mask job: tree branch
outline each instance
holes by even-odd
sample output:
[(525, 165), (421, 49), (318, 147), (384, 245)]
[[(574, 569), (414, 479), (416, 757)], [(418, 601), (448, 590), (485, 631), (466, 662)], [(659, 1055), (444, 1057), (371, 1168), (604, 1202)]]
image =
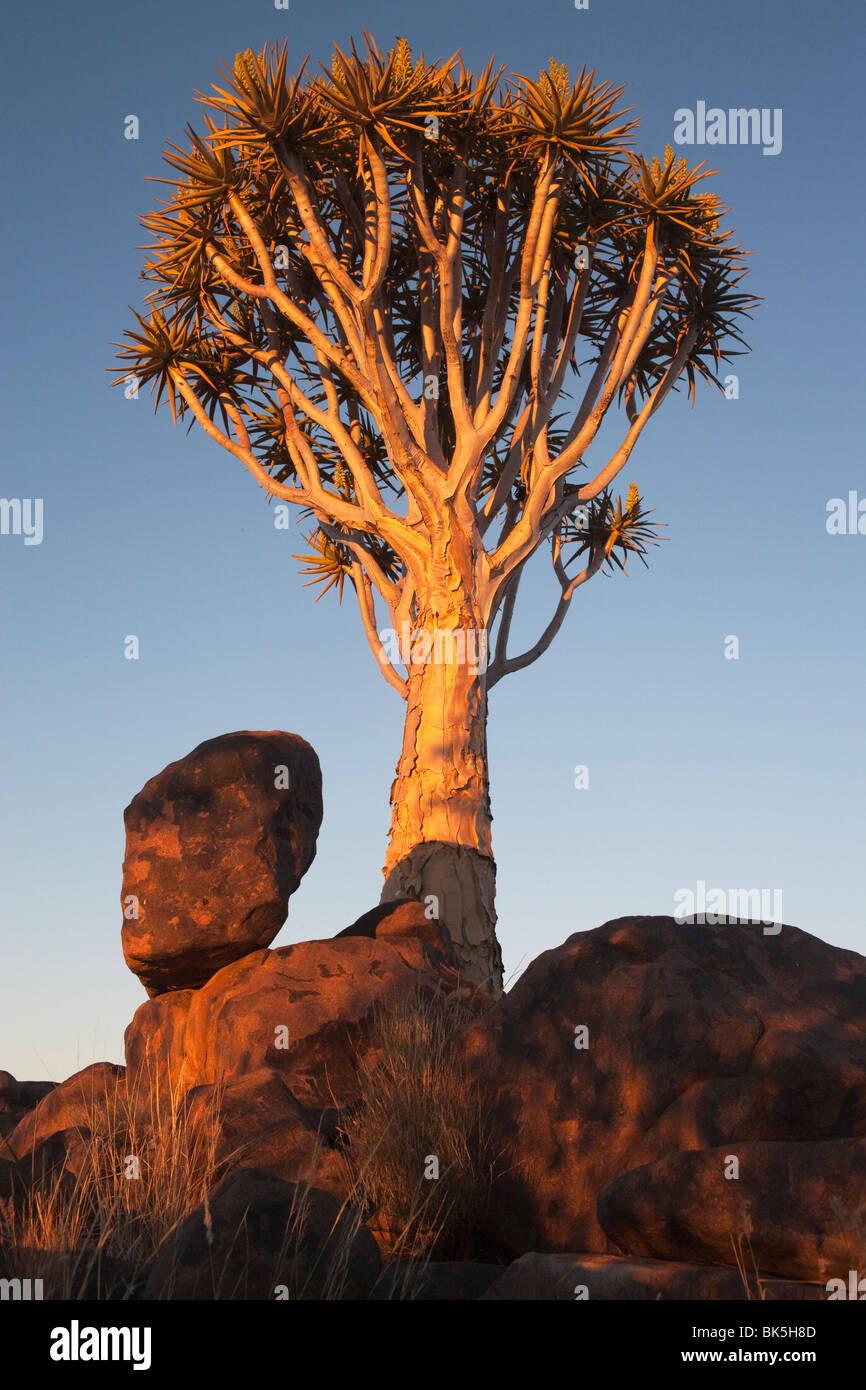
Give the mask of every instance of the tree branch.
[(395, 669), (385, 655), (375, 624), (375, 614), (373, 597), (369, 581), (360, 563), (356, 563), (352, 565), (351, 575), (367, 640), (383, 676), (386, 681), (404, 700), (408, 698), (408, 683)]

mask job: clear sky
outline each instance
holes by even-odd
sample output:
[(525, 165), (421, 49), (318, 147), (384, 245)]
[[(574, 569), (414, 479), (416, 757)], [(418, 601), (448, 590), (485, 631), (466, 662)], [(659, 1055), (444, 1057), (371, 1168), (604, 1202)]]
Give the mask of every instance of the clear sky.
[[(325, 813), (317, 854), (276, 944), (332, 935), (378, 901), (402, 705), (377, 672), (351, 601), (314, 603), (297, 572), (298, 534), (275, 530), (265, 496), (241, 466), (200, 433), (172, 429), (169, 416), (109, 388), (105, 368), (141, 294), (138, 214), (153, 205), (162, 146), (199, 117), (192, 91), (208, 87), (218, 61), (285, 35), (294, 59), (322, 59), (366, 25), (385, 49), (399, 33), (432, 58), (461, 49), (475, 68), (492, 54), (532, 77), (551, 57), (621, 83), (642, 121), (636, 147), (651, 157), (672, 140), (678, 107), (782, 109), (782, 151), (766, 156), (759, 145), (713, 146), (714, 183), (752, 257), (749, 289), (766, 297), (750, 327), (751, 355), (738, 361), (739, 400), (700, 390), (694, 410), (682, 395), (669, 399), (642, 437), (628, 470), (668, 531), (648, 570), (597, 579), (578, 593), (558, 642), (537, 665), (502, 682), (491, 695), (490, 750), (500, 933), (508, 975), (569, 936), (626, 913), (672, 913), (677, 891), (691, 887), (781, 890), (784, 921), (864, 953), (864, 535), (828, 535), (827, 501), (866, 491), (863, 457), (863, 10), (859, 0), (594, 1), (582, 12), (569, 0), (437, 0), (437, 4), (292, 0), (289, 9), (227, 0), (149, 0), (148, 4), (17, 5), (5, 20), (3, 429), (0, 497), (44, 499), (43, 544), (0, 535), (2, 770), (0, 804), (0, 1066), (21, 1077), (62, 1077), (96, 1059), (122, 1060), (122, 1030), (145, 995), (121, 959), (119, 899), (124, 806), (151, 775), (207, 738), (236, 729), (288, 729), (309, 739), (323, 763)], [(552, 583), (542, 568), (526, 590), (518, 634), (537, 637), (554, 607)], [(140, 661), (124, 660), (125, 635), (140, 637)], [(139, 141), (123, 138), (128, 114), (140, 117)], [(574, 788), (576, 764), (589, 767), (589, 788)], [(739, 660), (723, 655), (730, 635), (739, 638)]]

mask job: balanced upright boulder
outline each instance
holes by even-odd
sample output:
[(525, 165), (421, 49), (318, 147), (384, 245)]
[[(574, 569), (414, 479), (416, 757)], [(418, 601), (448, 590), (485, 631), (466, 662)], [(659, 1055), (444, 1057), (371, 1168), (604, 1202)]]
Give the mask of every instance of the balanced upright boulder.
[(148, 781), (125, 810), (126, 844), (122, 887), (124, 959), (140, 979), (151, 997), (172, 990), (200, 987), (224, 966), (271, 943), (287, 917), (288, 901), (313, 859), (322, 815), (321, 771), (316, 753), (301, 737), (280, 731), (231, 733), (207, 741)]

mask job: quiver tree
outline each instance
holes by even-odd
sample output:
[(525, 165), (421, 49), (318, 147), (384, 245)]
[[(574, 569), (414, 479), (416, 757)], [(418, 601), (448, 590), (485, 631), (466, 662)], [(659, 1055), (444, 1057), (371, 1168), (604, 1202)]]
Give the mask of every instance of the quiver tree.
[[(350, 583), (377, 666), (406, 704), (405, 731), (395, 780), (383, 899), (407, 896), (435, 903), (469, 980), (501, 989), (501, 957), (496, 938), (486, 739), (488, 693), (498, 680), (539, 658), (559, 630), (576, 590), (631, 552), (642, 557), (655, 532), (634, 484), (624, 504), (610, 490), (651, 416), (683, 377), (693, 398), (698, 376), (719, 386), (718, 364), (732, 355), (751, 297), (738, 291), (743, 269), (715, 196), (695, 191), (708, 173), (667, 154), (651, 163), (627, 151), (635, 124), (615, 109), (623, 91), (582, 71), (574, 84), (555, 61), (537, 82), (489, 66), (476, 76), (456, 56), (446, 62), (414, 61), (404, 39), (385, 57), (367, 35), (363, 52), (336, 50), (329, 72), (287, 74), (286, 49), (242, 54), (203, 103), (205, 131), (165, 151), (172, 198), (142, 220), (153, 237), (143, 275), (157, 284), (120, 354), (131, 373), (241, 461), (267, 493), (312, 518), (307, 572), (340, 594)], [(555, 608), (529, 651), (511, 653), (509, 633), (523, 570), (542, 544), (548, 547), (557, 584)], [(589, 462), (590, 447), (611, 407), (622, 414), (621, 438), (613, 452)]]

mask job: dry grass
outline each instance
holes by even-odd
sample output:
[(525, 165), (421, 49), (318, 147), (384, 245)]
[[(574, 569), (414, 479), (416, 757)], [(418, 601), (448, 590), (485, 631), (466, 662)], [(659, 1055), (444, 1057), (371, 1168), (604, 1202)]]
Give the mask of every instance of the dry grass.
[(736, 1267), (744, 1288), (747, 1301), (765, 1301), (767, 1296), (766, 1291), (752, 1248), (749, 1233), (731, 1234), (731, 1241)]
[[(342, 1299), (352, 1279), (351, 1247), (364, 1218), (374, 1212), (381, 1244), (392, 1257), (380, 1281), (378, 1296), (401, 1300), (416, 1297), (430, 1254), (458, 1258), (482, 1208), (489, 1181), (478, 1091), (469, 1084), (451, 1038), (471, 1015), (465, 1004), (420, 993), (398, 1008), (377, 1010), (382, 1047), (379, 1061), (362, 1071), (363, 1104), (343, 1130), (343, 1153), (351, 1190), (328, 1239), (312, 1259), (293, 1260), (293, 1252), (303, 1245), (310, 1198), (305, 1182), (297, 1184), (273, 1281), (285, 1283), (289, 1299)], [(14, 1269), (1, 1271), (10, 1277), (42, 1279), (44, 1299), (81, 1300), (134, 1297), (140, 1293), (157, 1249), (186, 1216), (200, 1207), (207, 1231), (210, 1191), (244, 1151), (220, 1158), (220, 1092), (192, 1118), (181, 1089), (150, 1057), (132, 1094), (121, 1084), (110, 1101), (99, 1091), (86, 1101), (81, 1167), (73, 1178), (68, 1171), (35, 1183), (23, 1198), (0, 1203), (0, 1245), (14, 1249)], [(213, 1274), (213, 1298), (243, 1297), (246, 1280), (244, 1264), (231, 1249)], [(426, 1155), (438, 1157), (440, 1176), (436, 1181), (423, 1177)], [(242, 1221), (233, 1244), (241, 1247), (247, 1238)]]
[(218, 1164), (219, 1096), (193, 1124), (187, 1115), (181, 1094), (159, 1067), (150, 1064), (132, 1094), (121, 1084), (110, 1100), (100, 1093), (85, 1099), (87, 1112), (82, 1163), (73, 1180), (69, 1173), (50, 1174), (30, 1187), (23, 1199), (0, 1202), (0, 1245), (15, 1248), (15, 1276), (42, 1278), (45, 1298), (122, 1297), (136, 1286), (165, 1235), (195, 1207), (222, 1174), (225, 1164)]
[(474, 1016), (465, 1003), (451, 996), (419, 991), (393, 1006), (377, 1005), (373, 1025), (382, 1045), (375, 1061), (360, 1066), (361, 1104), (342, 1128), (343, 1155), (356, 1198), (369, 1217), (382, 1246), (392, 1259), (464, 1258), (470, 1252), (491, 1184), (494, 1163), (484, 1131), (482, 1095), (469, 1077), (454, 1038), (457, 1030)]

